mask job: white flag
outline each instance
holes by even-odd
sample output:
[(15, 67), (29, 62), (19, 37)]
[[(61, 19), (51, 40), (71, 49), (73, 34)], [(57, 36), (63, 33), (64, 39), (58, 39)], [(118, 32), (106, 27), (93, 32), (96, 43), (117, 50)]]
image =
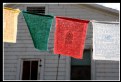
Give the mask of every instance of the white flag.
[(112, 60), (119, 61), (120, 59), (120, 40), (119, 42), (120, 38), (120, 32), (119, 23), (114, 23), (98, 22), (92, 22), (93, 28), (93, 59), (98, 60)]

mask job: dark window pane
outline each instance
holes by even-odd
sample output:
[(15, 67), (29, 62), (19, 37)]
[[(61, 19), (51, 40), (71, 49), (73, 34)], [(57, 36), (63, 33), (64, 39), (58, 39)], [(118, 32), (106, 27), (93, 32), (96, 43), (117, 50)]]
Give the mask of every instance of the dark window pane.
[(32, 12), (34, 13), (45, 14), (45, 7), (27, 7), (27, 11)]
[(22, 76), (22, 80), (29, 80), (30, 78), (30, 61), (23, 61), (23, 71)]
[(71, 69), (71, 80), (91, 80), (91, 70), (90, 66), (72, 66)]
[(31, 64), (31, 80), (37, 80), (38, 67), (38, 61), (32, 61)]

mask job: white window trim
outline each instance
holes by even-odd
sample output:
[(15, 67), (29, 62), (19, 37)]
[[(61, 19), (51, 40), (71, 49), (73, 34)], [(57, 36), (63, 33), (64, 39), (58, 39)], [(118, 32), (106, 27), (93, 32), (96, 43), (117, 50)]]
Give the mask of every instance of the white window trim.
[(37, 76), (38, 79), (36, 80), (43, 80), (44, 78), (44, 59), (42, 58), (19, 58), (17, 64), (18, 62), (17, 70), (16, 74), (17, 72), (16, 76), (17, 75), (16, 79), (18, 80), (22, 80), (22, 72), (23, 64), (23, 60), (27, 60), (31, 61), (29, 60), (33, 61), (31, 60), (36, 60), (40, 61), (41, 59), (41, 65), (39, 61), (38, 64), (42, 66), (40, 67), (38, 67), (38, 78)]

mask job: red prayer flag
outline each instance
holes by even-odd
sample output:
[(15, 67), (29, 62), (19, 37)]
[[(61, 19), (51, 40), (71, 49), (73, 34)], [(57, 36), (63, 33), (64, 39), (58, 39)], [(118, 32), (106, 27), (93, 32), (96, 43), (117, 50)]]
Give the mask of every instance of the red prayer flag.
[(84, 58), (83, 57), (83, 55), (84, 45), (86, 37), (87, 27), (89, 22), (88, 20), (72, 19), (74, 18), (59, 17), (57, 15), (56, 20), (56, 28), (54, 38), (54, 54), (59, 54), (69, 56), (80, 59)]

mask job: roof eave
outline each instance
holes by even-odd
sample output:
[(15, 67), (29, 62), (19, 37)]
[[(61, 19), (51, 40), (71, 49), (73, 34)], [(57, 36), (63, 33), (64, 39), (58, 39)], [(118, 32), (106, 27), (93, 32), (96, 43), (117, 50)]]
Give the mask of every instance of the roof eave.
[[(95, 4), (83, 4), (83, 6), (86, 6), (90, 8), (98, 9), (105, 12), (111, 13), (115, 15), (119, 15), (119, 11), (115, 9), (109, 8), (101, 5)], [(81, 3), (81, 5), (82, 5), (82, 4)]]

